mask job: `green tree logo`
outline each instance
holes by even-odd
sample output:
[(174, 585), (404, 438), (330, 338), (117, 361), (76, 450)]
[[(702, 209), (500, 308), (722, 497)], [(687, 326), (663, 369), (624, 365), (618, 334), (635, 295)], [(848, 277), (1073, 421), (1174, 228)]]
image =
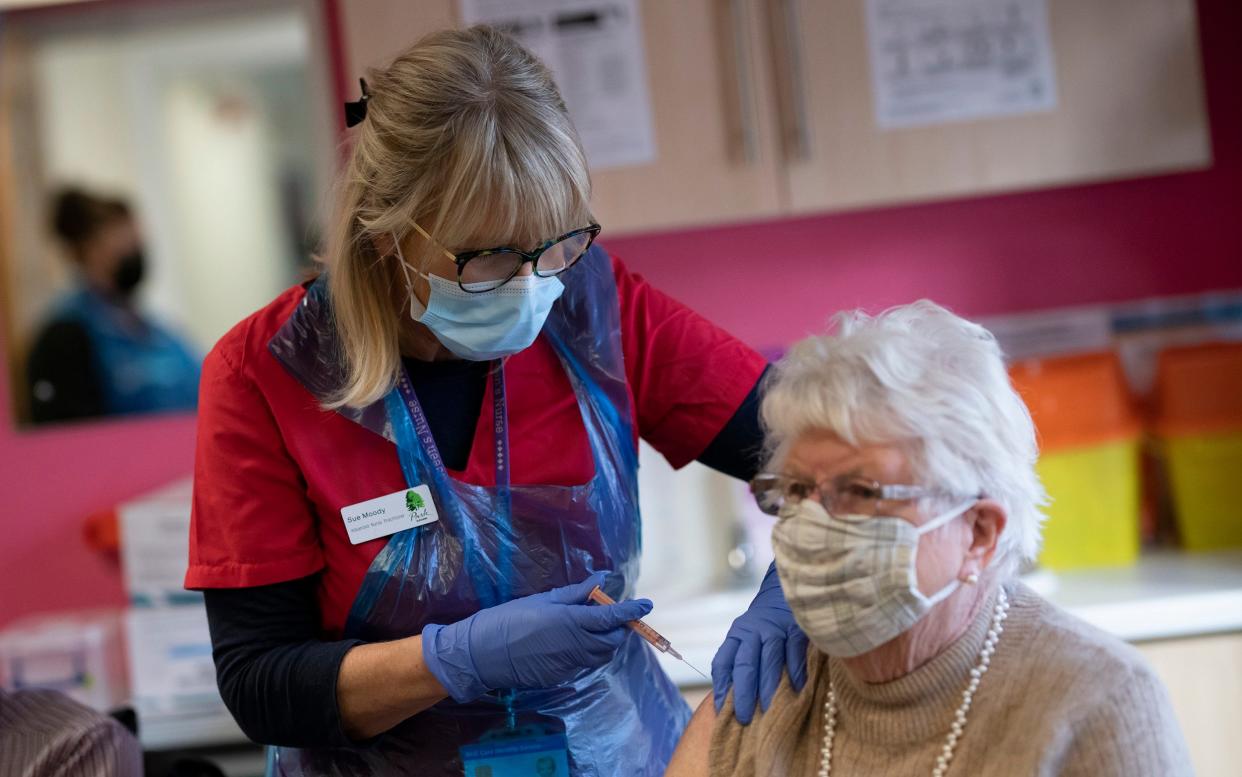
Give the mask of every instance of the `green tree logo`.
[(408, 490), (405, 497), (407, 509), (411, 512), (414, 512), (425, 508), (425, 503), (422, 497), (413, 490)]

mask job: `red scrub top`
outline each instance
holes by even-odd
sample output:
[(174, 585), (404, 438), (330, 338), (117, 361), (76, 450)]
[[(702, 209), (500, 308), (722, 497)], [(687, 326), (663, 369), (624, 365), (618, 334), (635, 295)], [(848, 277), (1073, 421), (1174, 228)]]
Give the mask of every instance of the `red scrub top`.
[[(340, 515), (343, 507), (407, 488), (392, 442), (335, 412), (325, 410), (268, 350), (268, 343), (295, 310), (306, 290), (298, 285), (231, 329), (205, 358), (201, 382), (187, 589), (236, 588), (280, 583), (321, 572), (318, 594), (323, 630), (338, 637), (367, 570), (389, 538), (351, 546)], [(630, 272), (614, 257), (626, 375), (638, 433), (678, 468), (697, 458), (728, 421), (760, 377), (766, 362), (758, 353)], [(523, 485), (577, 485), (590, 480), (594, 466), (576, 398), (552, 346), (541, 336), (531, 347), (505, 361), (506, 388), (509, 411), (512, 483)], [(480, 412), (467, 468), (453, 476), (475, 485), (494, 485), (492, 413)], [(490, 381), (481, 406), (492, 407)]]

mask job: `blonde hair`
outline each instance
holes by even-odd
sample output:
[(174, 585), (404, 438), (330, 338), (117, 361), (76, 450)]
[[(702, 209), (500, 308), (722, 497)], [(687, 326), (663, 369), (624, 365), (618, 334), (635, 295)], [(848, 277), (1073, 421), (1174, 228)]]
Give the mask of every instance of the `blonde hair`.
[[(415, 221), (451, 251), (504, 244), (529, 247), (589, 222), (590, 182), (582, 147), (549, 70), (510, 36), (485, 26), (435, 32), (416, 43), (386, 66), (366, 71), (370, 94), (366, 114), (336, 185), (336, 209), (326, 248), (328, 287), (346, 369), (344, 385), (325, 405), (330, 408), (367, 406), (383, 397), (393, 387), (400, 364), (398, 338), (408, 302), (397, 257), (375, 248), (387, 237), (404, 240)], [(406, 260), (424, 267), (432, 249)], [(483, 239), (487, 245), (466, 244)]]

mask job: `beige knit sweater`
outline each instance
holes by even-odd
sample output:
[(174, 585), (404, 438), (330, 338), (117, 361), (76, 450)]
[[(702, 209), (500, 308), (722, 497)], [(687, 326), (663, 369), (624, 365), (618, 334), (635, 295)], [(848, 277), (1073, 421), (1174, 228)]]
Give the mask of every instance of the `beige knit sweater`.
[[(983, 676), (948, 775), (1175, 777), (1192, 774), (1186, 747), (1163, 686), (1135, 649), (1056, 608), (1023, 585), (1008, 586), (1011, 608), (988, 672)], [(981, 609), (967, 633), (931, 662), (892, 682), (871, 685), (852, 679), (841, 665), (813, 649), (808, 657), (808, 682), (802, 693), (795, 695), (785, 679), (769, 709), (744, 728), (735, 721), (731, 697), (717, 719), (709, 753), (713, 777), (814, 777), (823, 743), (823, 710), (830, 674), (837, 693), (838, 719), (832, 757), (834, 776), (905, 777), (931, 774), (985, 637), (995, 600)]]

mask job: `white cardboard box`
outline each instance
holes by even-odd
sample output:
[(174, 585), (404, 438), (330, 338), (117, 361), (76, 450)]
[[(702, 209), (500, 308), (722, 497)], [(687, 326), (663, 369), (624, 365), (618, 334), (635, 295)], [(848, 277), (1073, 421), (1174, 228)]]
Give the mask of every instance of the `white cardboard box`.
[(246, 741), (224, 704), (218, 690), (205, 608), (201, 604), (173, 607), (132, 607), (124, 614), (133, 705), (138, 715), (140, 740), (147, 749), (230, 743)]
[(121, 552), (125, 586), (131, 602), (136, 605), (155, 605), (196, 603), (201, 600), (201, 595), (184, 590), (184, 577), (187, 571), (191, 499), (191, 479), (187, 478), (119, 506), (118, 511)]
[(121, 617), (119, 612), (111, 610), (62, 612), (19, 619), (0, 634), (0, 686), (14, 690), (26, 688), (47, 688), (60, 691), (79, 702), (102, 712), (121, 706), (127, 697), (124, 651), (121, 634)]

